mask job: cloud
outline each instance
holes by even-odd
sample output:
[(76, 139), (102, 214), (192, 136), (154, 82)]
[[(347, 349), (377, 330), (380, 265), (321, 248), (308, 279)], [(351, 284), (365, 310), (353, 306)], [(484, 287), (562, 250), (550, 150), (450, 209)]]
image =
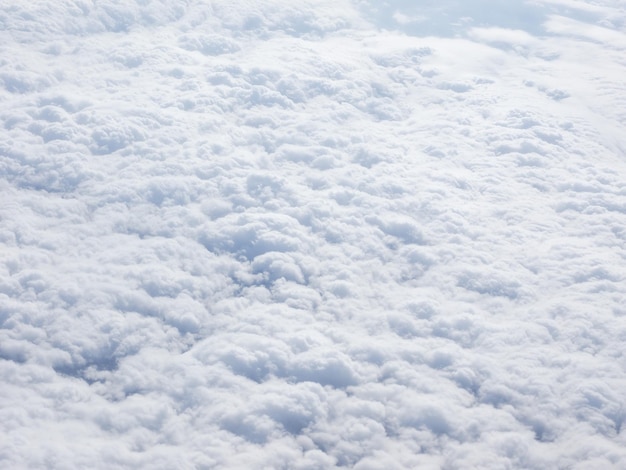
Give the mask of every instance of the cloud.
[(505, 10), (478, 2), (446, 2), (436, 7), (400, 1), (385, 5), (368, 2), (173, 2), (165, 0), (146, 2), (41, 2), (0, 7), (4, 48), (0, 68), (0, 193), (0, 381), (1, 460), (5, 467), (270, 468), (528, 468), (624, 466), (623, 426), (624, 252), (623, 40), (623, 12), (613, 5), (579, 1), (513, 2)]

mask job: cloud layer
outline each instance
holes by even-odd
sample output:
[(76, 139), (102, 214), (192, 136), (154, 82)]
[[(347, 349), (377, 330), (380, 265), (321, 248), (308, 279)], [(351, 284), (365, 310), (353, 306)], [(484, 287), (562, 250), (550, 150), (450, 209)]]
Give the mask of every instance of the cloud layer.
[(0, 460), (6, 468), (455, 468), (619, 468), (626, 465), (624, 432), (626, 378), (623, 345), (626, 335), (626, 176), (624, 60), (626, 15), (615, 2), (513, 2), (516, 15), (484, 7), (486, 2), (450, 2), (416, 11), (414, 2), (284, 1), (89, 2), (69, 1), (0, 6), (2, 57), (0, 61), (0, 244)]

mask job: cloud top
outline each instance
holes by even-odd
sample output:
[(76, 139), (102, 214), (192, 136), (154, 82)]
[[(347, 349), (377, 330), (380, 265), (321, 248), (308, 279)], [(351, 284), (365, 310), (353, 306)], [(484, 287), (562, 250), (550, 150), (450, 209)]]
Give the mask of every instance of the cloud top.
[(418, 5), (414, 2), (222, 2), (224, 1), (42, 2), (0, 6), (3, 52), (0, 62), (0, 257), (0, 460), (6, 468), (526, 468), (618, 468), (624, 466), (624, 272), (625, 214), (623, 12), (613, 4), (566, 1), (513, 2), (505, 9), (477, 1)]

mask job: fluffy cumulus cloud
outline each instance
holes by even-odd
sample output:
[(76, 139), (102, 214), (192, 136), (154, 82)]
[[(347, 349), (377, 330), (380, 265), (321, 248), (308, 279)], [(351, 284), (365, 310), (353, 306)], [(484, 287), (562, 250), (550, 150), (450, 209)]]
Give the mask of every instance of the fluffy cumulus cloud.
[(626, 468), (626, 359), (623, 346), (626, 336), (626, 87), (626, 17), (623, 2), (558, 0), (496, 2), (325, 1), (118, 1), (46, 0), (0, 4), (0, 436), (2, 468), (115, 468), (466, 469)]

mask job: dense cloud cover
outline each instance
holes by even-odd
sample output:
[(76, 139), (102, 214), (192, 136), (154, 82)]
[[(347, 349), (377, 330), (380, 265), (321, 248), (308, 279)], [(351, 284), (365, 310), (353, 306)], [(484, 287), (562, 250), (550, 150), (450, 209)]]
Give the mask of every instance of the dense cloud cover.
[(373, 1), (43, 0), (0, 4), (0, 460), (3, 468), (110, 468), (468, 469), (625, 468), (626, 342), (626, 2), (605, 0), (491, 1)]

